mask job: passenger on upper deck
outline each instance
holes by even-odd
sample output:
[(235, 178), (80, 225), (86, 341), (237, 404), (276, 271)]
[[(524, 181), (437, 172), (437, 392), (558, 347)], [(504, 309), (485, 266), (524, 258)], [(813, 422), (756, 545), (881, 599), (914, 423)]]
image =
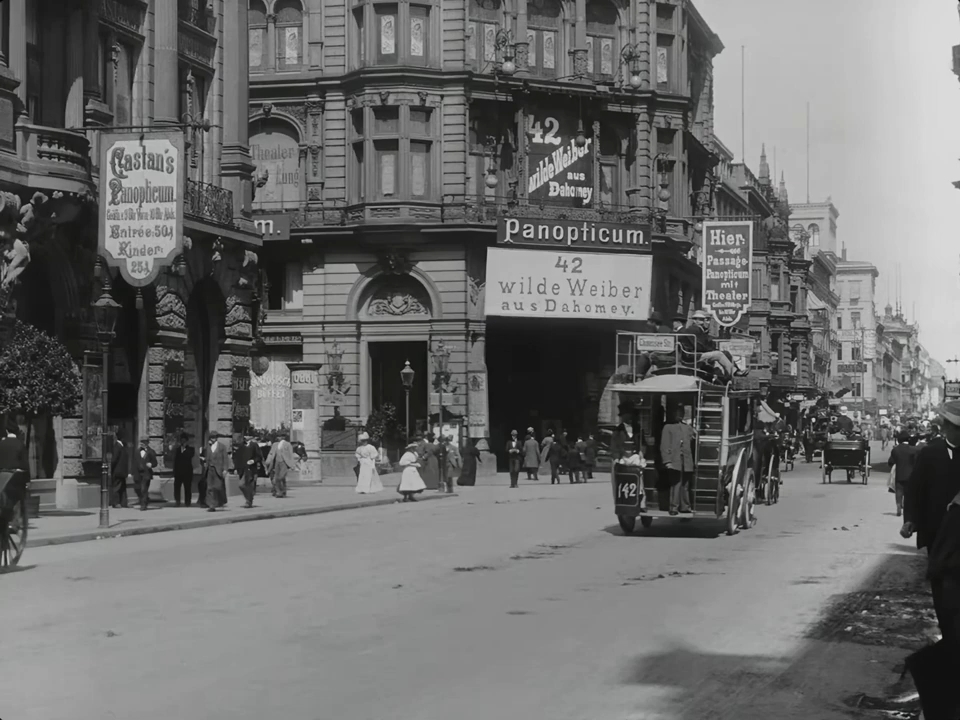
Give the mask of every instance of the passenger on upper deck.
[(693, 315), (691, 323), (680, 332), (694, 336), (696, 342), (692, 342), (689, 338), (681, 338), (681, 341), (686, 341), (685, 349), (689, 352), (694, 351), (698, 354), (700, 362), (710, 364), (716, 363), (722, 368), (728, 379), (739, 375), (743, 375), (747, 373), (739, 370), (727, 353), (717, 350), (715, 342), (709, 333), (709, 324), (710, 318), (704, 310), (697, 310)]

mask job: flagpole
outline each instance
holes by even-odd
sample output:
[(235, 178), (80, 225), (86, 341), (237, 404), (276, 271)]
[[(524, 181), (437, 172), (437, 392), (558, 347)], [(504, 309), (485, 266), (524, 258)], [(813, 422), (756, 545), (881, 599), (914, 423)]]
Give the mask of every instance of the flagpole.
[(742, 161), (746, 166), (745, 143), (745, 46), (741, 45), (741, 50), (741, 157)]
[(808, 100), (806, 107), (806, 201), (808, 205), (810, 202), (810, 104)]

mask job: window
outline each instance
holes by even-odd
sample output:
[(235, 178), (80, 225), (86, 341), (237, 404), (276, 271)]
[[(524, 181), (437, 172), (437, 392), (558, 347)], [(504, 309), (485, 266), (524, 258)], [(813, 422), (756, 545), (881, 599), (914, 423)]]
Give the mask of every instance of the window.
[(397, 26), (398, 14), (396, 5), (379, 5), (374, 8), (377, 19), (377, 49), (376, 56), (378, 64), (396, 64), (398, 59), (397, 38)]
[(267, 310), (303, 310), (303, 266), (300, 261), (279, 261), (269, 261), (264, 263), (264, 269), (269, 287), (267, 295)]
[(488, 69), (488, 65), (497, 60), (496, 41), (496, 36), (502, 22), (502, 8), (500, 0), (470, 0), (468, 7), (470, 29), (467, 39), (467, 60), (476, 69), (482, 71)]
[(674, 40), (673, 36), (658, 35), (657, 40), (657, 54), (656, 73), (657, 89), (661, 91), (670, 91), (674, 74), (673, 68)]
[(854, 328), (859, 327), (861, 320), (861, 315), (860, 311), (852, 311), (851, 314), (851, 320)]
[(266, 55), (265, 51), (267, 36), (266, 8), (261, 0), (251, 0), (248, 13), (248, 23), (249, 67), (251, 71), (262, 69)]
[(810, 238), (809, 242), (811, 247), (818, 247), (820, 244), (820, 232), (818, 224), (812, 224), (808, 227), (808, 231)]
[(528, 70), (535, 75), (553, 77), (563, 74), (557, 70), (560, 64), (562, 70), (561, 57), (560, 34), (562, 10), (559, 0), (530, 0), (528, 4), (528, 23), (527, 40), (529, 45), (528, 58)]
[(860, 345), (854, 344), (851, 348), (851, 360), (856, 361), (860, 361), (862, 358)]
[(258, 188), (252, 204), (253, 209), (258, 210), (274, 211), (298, 207), (302, 197), (300, 137), (295, 129), (285, 121), (271, 118), (259, 120), (251, 126), (249, 144), (251, 157), (257, 170), (267, 170), (267, 179), (263, 187)]
[(4, 2), (0, 4), (0, 64), (8, 67), (10, 55), (9, 50), (10, 28), (10, 19), (9, 14), (10, 3)]
[(843, 361), (843, 350), (842, 346), (841, 346), (837, 348), (837, 360), (841, 362)]
[(599, 147), (599, 199), (602, 204), (616, 206), (621, 204), (620, 188), (621, 184), (621, 169), (623, 165), (620, 137), (613, 128), (604, 123), (601, 128)]
[[(429, 200), (436, 196), (435, 182), (433, 168), (434, 120), (432, 107), (381, 106), (354, 110), (351, 117), (351, 127), (353, 178), (351, 185), (354, 201), (397, 200)], [(367, 158), (372, 159), (372, 167), (368, 170), (364, 163)], [(368, 133), (363, 131), (369, 124)], [(364, 182), (370, 183), (365, 189)]]
[(591, 75), (606, 78), (613, 76), (617, 70), (617, 61), (618, 55), (616, 39), (618, 35), (618, 15), (617, 10), (609, 0), (590, 0), (586, 6), (587, 36), (587, 72)]
[(409, 35), (408, 56), (411, 64), (418, 65), (426, 65), (429, 54), (429, 7), (412, 5), (409, 8)]
[[(491, 124), (496, 116), (494, 104), (478, 102), (471, 104), (471, 112), (469, 136), (470, 170), (469, 176), (470, 184), (467, 190), (468, 202), (484, 197), (493, 198), (506, 181), (504, 172), (497, 172), (497, 187), (491, 188), (486, 185), (486, 178), (489, 170), (499, 171), (496, 158), (490, 151), (488, 143), (491, 137), (496, 134)], [(508, 153), (507, 162), (511, 161)]]
[(274, 12), (276, 16), (276, 68), (280, 70), (298, 67), (303, 64), (303, 39), (302, 35), (303, 25), (302, 11), (300, 4), (297, 0), (278, 0), (274, 7)]
[(842, 316), (838, 314), (837, 317), (837, 329), (842, 331), (843, 327)]
[(861, 296), (861, 281), (852, 281), (850, 284), (850, 301), (858, 301)]
[(772, 272), (770, 280), (770, 301), (779, 301), (781, 298), (780, 289), (780, 276), (779, 272)]
[(758, 268), (754, 268), (752, 271), (752, 278), (751, 297), (755, 299), (763, 299), (762, 290), (762, 271)]

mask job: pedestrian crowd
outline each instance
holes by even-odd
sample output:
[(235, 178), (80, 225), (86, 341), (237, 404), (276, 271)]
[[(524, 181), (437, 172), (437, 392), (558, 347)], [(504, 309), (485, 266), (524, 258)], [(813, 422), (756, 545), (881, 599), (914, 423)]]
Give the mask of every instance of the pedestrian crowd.
[(507, 457), (511, 488), (518, 488), (521, 473), (525, 472), (528, 480), (538, 482), (541, 468), (545, 466), (549, 468), (551, 484), (560, 484), (561, 474), (566, 474), (570, 484), (582, 483), (592, 479), (597, 457), (597, 443), (593, 434), (566, 433), (557, 439), (553, 430), (549, 428), (541, 441), (537, 440), (534, 428), (528, 426), (523, 442), (519, 440), (518, 430), (512, 430), (510, 439), (505, 448)]

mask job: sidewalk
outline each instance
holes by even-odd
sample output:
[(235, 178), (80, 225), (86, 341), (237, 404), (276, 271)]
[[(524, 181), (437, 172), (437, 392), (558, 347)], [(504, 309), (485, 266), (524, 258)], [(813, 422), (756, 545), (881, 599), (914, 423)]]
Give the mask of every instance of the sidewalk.
[[(30, 520), (27, 544), (28, 548), (109, 538), (205, 527), (258, 520), (291, 517), (386, 505), (399, 502), (400, 498), (392, 487), (385, 487), (382, 492), (374, 495), (358, 495), (352, 487), (332, 487), (314, 486), (290, 488), (288, 498), (274, 499), (267, 490), (259, 489), (252, 508), (246, 510), (242, 496), (231, 497), (225, 509), (212, 513), (196, 506), (178, 508), (171, 504), (151, 504), (146, 512), (134, 507), (110, 510), (110, 529), (99, 529), (99, 508), (76, 511), (50, 511)], [(427, 490), (417, 499), (424, 501), (456, 497), (456, 493), (448, 494)]]

